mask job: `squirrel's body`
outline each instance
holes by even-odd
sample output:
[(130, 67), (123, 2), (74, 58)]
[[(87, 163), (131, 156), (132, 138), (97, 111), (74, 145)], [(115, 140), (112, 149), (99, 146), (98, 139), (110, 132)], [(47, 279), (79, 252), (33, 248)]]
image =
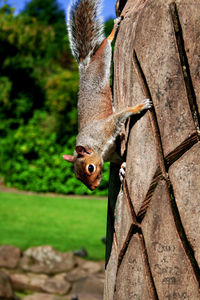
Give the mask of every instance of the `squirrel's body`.
[(135, 107), (126, 108), (118, 112), (114, 112), (112, 105), (112, 98), (110, 86), (111, 43), (113, 39), (120, 20), (119, 18), (115, 20), (114, 28), (108, 38), (105, 38), (103, 32), (103, 22), (99, 15), (101, 4), (101, 0), (73, 0), (68, 10), (68, 26), (69, 38), (72, 52), (79, 65), (80, 79), (78, 101), (78, 126), (79, 132), (76, 141), (76, 148), (73, 156), (69, 155), (63, 155), (64, 159), (73, 163), (74, 165), (76, 177), (82, 181), (89, 188), (93, 190), (99, 185), (104, 161), (112, 161), (116, 159), (115, 150), (115, 140), (120, 131), (125, 119), (134, 114), (140, 113), (143, 110), (151, 107), (150, 101), (146, 100), (141, 104)]
[(80, 130), (87, 125), (88, 121), (90, 123), (94, 120), (99, 120), (104, 119), (113, 113), (111, 92), (109, 84), (110, 78), (110, 72), (111, 50), (111, 45), (110, 41), (106, 39), (102, 43), (100, 47), (90, 60), (86, 67), (84, 64), (79, 68), (80, 72), (79, 96), (78, 99), (78, 116), (79, 128)]

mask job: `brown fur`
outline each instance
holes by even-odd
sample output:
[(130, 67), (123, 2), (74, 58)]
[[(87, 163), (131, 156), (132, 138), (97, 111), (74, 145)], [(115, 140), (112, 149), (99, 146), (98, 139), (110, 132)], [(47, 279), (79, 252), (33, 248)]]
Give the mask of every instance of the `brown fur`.
[[(78, 104), (78, 111), (79, 129), (80, 129), (86, 126), (88, 122), (104, 119), (113, 114), (112, 102), (112, 98), (109, 81), (109, 72), (107, 64), (110, 64), (106, 60), (107, 52), (111, 51), (110, 43), (106, 38), (100, 46), (96, 52), (91, 58), (91, 60), (86, 70), (80, 76), (80, 86)], [(107, 75), (108, 79), (106, 81), (105, 79)]]
[(145, 108), (149, 108), (149, 103), (141, 104), (133, 108), (126, 108), (119, 112), (114, 113), (112, 106), (112, 97), (109, 83), (110, 79), (111, 47), (111, 43), (115, 35), (120, 19), (116, 19), (114, 23), (114, 27), (108, 38), (104, 39), (102, 31), (102, 25), (100, 19), (97, 18), (98, 14), (98, 5), (102, 1), (94, 0), (76, 0), (75, 5), (71, 7), (68, 25), (71, 48), (73, 53), (79, 64), (80, 75), (80, 79), (78, 103), (78, 113), (79, 133), (76, 140), (76, 147), (73, 155), (64, 155), (63, 158), (74, 164), (75, 173), (76, 177), (84, 183), (89, 189), (93, 190), (100, 184), (102, 173), (102, 169), (104, 161), (114, 161), (118, 160), (115, 154), (115, 140), (120, 131), (124, 121), (132, 114), (137, 114)]
[[(102, 175), (102, 162), (98, 155), (92, 150), (90, 154), (86, 154), (82, 157), (78, 158), (77, 157), (74, 163), (75, 174), (77, 178), (77, 179), (81, 180), (90, 190), (94, 190), (100, 183)], [(95, 166), (95, 171), (91, 174), (88, 173), (87, 168), (87, 166), (90, 164), (94, 164)]]
[(97, 8), (98, 4), (96, 0), (78, 0), (71, 6), (70, 17), (72, 22), (72, 26), (69, 21), (68, 27), (69, 25), (72, 35), (72, 40), (71, 42), (75, 44), (76, 52), (76, 58), (79, 62), (83, 61), (87, 56), (88, 58), (89, 53), (95, 53), (101, 43), (103, 39), (102, 25), (97, 24), (96, 20), (96, 16)]

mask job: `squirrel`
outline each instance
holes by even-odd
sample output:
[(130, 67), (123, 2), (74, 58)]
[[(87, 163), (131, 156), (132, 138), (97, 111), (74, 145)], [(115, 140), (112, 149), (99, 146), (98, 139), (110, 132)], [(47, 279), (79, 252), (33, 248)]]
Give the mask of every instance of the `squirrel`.
[(151, 108), (152, 102), (147, 98), (140, 104), (135, 107), (128, 107), (116, 112), (112, 104), (112, 96), (109, 81), (110, 83), (111, 47), (111, 43), (114, 38), (121, 19), (120, 17), (114, 20), (114, 26), (112, 31), (106, 39), (103, 32), (104, 28), (103, 23), (100, 13), (102, 4), (102, 0), (73, 0), (69, 6), (67, 18), (67, 26), (70, 44), (73, 56), (78, 61), (80, 77), (78, 100), (78, 135), (76, 139), (76, 147), (73, 155), (62, 155), (65, 160), (74, 164), (75, 174), (76, 178), (80, 180), (92, 191), (99, 186), (101, 180), (104, 161), (116, 162), (118, 158), (116, 159), (115, 143), (116, 139), (120, 132), (125, 120), (132, 115), (138, 114), (144, 110)]

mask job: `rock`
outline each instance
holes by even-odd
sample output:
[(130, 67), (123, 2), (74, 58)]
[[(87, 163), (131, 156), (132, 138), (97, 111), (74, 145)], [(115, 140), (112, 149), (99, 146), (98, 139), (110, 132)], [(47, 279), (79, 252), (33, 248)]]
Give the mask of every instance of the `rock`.
[(85, 262), (86, 260), (83, 258), (76, 256), (75, 257), (75, 265), (78, 266), (82, 266)]
[(78, 299), (83, 300), (102, 300), (103, 298), (104, 285), (104, 281), (103, 276), (99, 275), (99, 276), (92, 275), (94, 276), (89, 276), (74, 283), (72, 291), (72, 294), (74, 294), (78, 295)]
[(66, 280), (66, 274), (64, 273), (65, 274), (60, 274), (53, 276), (55, 277), (48, 278), (45, 282), (43, 287), (43, 291), (50, 293), (55, 293), (60, 295), (64, 295), (68, 293), (71, 288), (71, 284)]
[(86, 271), (79, 267), (78, 267), (74, 269), (73, 270), (66, 274), (66, 280), (72, 283), (76, 281), (80, 281), (78, 280), (88, 277), (88, 273)]
[(9, 276), (1, 271), (0, 272), (0, 299), (15, 299), (15, 297), (11, 283)]
[(97, 295), (90, 294), (84, 293), (79, 293), (77, 296), (77, 298), (72, 295), (73, 296), (68, 296), (68, 299), (66, 300), (70, 299), (69, 300), (73, 299), (72, 300), (76, 299), (74, 300), (102, 300), (103, 298), (103, 296), (100, 296), (100, 297)]
[(14, 289), (19, 291), (28, 290), (40, 292), (44, 289), (43, 288), (45, 282), (48, 278), (48, 276), (43, 274), (21, 273), (10, 273), (10, 277)]
[(23, 299), (21, 300), (63, 300), (61, 299), (66, 300), (66, 297), (61, 297), (53, 295), (40, 293), (35, 294), (31, 295), (21, 298)]
[(91, 261), (85, 261), (85, 262), (82, 266), (83, 270), (84, 270), (89, 273), (92, 274), (98, 273), (98, 272), (102, 271), (102, 267), (100, 263)]
[(75, 257), (75, 261), (76, 267), (80, 267), (86, 269), (87, 269), (87, 265), (88, 261), (89, 263), (91, 262), (92, 264), (88, 264), (88, 267), (93, 265), (94, 267), (94, 264), (98, 264), (100, 266), (101, 270), (101, 271), (105, 272), (105, 261), (100, 261), (96, 262), (92, 261), (89, 261), (80, 257)]
[(16, 268), (19, 262), (21, 254), (21, 250), (18, 248), (13, 246), (7, 245), (2, 245), (4, 246), (0, 246), (0, 267), (12, 268)]
[(38, 247), (33, 247), (26, 250), (20, 262), (20, 266), (23, 270), (32, 272), (37, 273), (53, 274), (70, 271), (74, 266), (75, 262), (73, 253), (69, 252), (63, 253), (55, 250), (53, 247), (49, 246), (42, 246)]
[(87, 261), (83, 260), (85, 261), (80, 261), (80, 266), (77, 267), (72, 270), (66, 274), (66, 280), (72, 283), (88, 277), (89, 274), (95, 274), (100, 272), (103, 271), (103, 266), (101, 262), (99, 263), (97, 262)]
[(14, 289), (21, 291), (26, 290), (41, 292), (54, 293), (60, 295), (64, 295), (68, 293), (71, 287), (70, 283), (65, 279), (65, 273), (63, 274), (59, 274), (52, 277), (50, 277), (44, 274), (24, 273), (10, 273), (10, 276)]
[[(23, 300), (70, 300), (74, 299), (83, 300), (94, 300), (103, 299), (104, 266), (104, 262), (96, 262), (88, 261), (80, 257), (73, 256), (73, 253), (61, 253), (49, 246), (44, 246), (40, 247), (34, 247), (27, 250), (21, 256), (21, 252), (18, 248), (18, 263), (16, 258), (16, 262), (8, 265), (11, 267), (7, 268), (7, 264), (2, 270), (3, 276), (0, 272), (0, 299), (16, 299), (13, 290), (22, 291), (28, 290), (34, 292), (34, 294), (23, 297)], [(9, 246), (0, 247), (0, 248), (5, 257), (8, 252), (15, 247)], [(4, 289), (7, 287), (10, 294), (6, 297)]]

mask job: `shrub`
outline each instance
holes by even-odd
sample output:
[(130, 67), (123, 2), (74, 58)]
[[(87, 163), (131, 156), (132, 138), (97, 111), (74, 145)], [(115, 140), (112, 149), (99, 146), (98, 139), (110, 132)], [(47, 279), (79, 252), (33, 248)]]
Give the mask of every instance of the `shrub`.
[[(36, 191), (37, 192), (50, 192), (70, 194), (90, 194), (90, 191), (80, 182), (75, 178), (72, 165), (64, 161), (62, 157), (63, 153), (72, 153), (75, 143), (75, 137), (70, 138), (66, 144), (62, 146), (56, 142), (57, 139), (56, 134), (49, 131), (49, 125), (55, 121), (50, 119), (46, 112), (35, 111), (33, 118), (25, 125), (20, 126), (18, 129), (10, 131), (8, 135), (0, 140), (0, 170), (4, 175), (6, 184), (9, 186), (14, 186), (20, 189)], [(106, 185), (108, 176), (108, 166), (106, 166), (107, 171), (100, 189), (95, 193), (101, 195), (107, 193), (104, 189)]]
[[(71, 193), (82, 194), (91, 193), (88, 189), (75, 178), (71, 164), (67, 164), (62, 158), (62, 154), (73, 153), (77, 131), (77, 116), (76, 107), (78, 88), (78, 70), (69, 50), (68, 39), (63, 18), (64, 14), (58, 7), (55, 0), (49, 0), (49, 4), (58, 8), (52, 13), (55, 18), (51, 18), (52, 22), (49, 21), (48, 11), (50, 6), (46, 7), (41, 0), (31, 0), (32, 4), (26, 6), (23, 12), (15, 16), (12, 9), (7, 5), (0, 6), (0, 138), (0, 172), (4, 177), (7, 185), (23, 189), (41, 192)], [(94, 193), (106, 194), (106, 190), (108, 178), (108, 166), (107, 164), (104, 178), (100, 188)], [(43, 18), (45, 13), (47, 18)]]

